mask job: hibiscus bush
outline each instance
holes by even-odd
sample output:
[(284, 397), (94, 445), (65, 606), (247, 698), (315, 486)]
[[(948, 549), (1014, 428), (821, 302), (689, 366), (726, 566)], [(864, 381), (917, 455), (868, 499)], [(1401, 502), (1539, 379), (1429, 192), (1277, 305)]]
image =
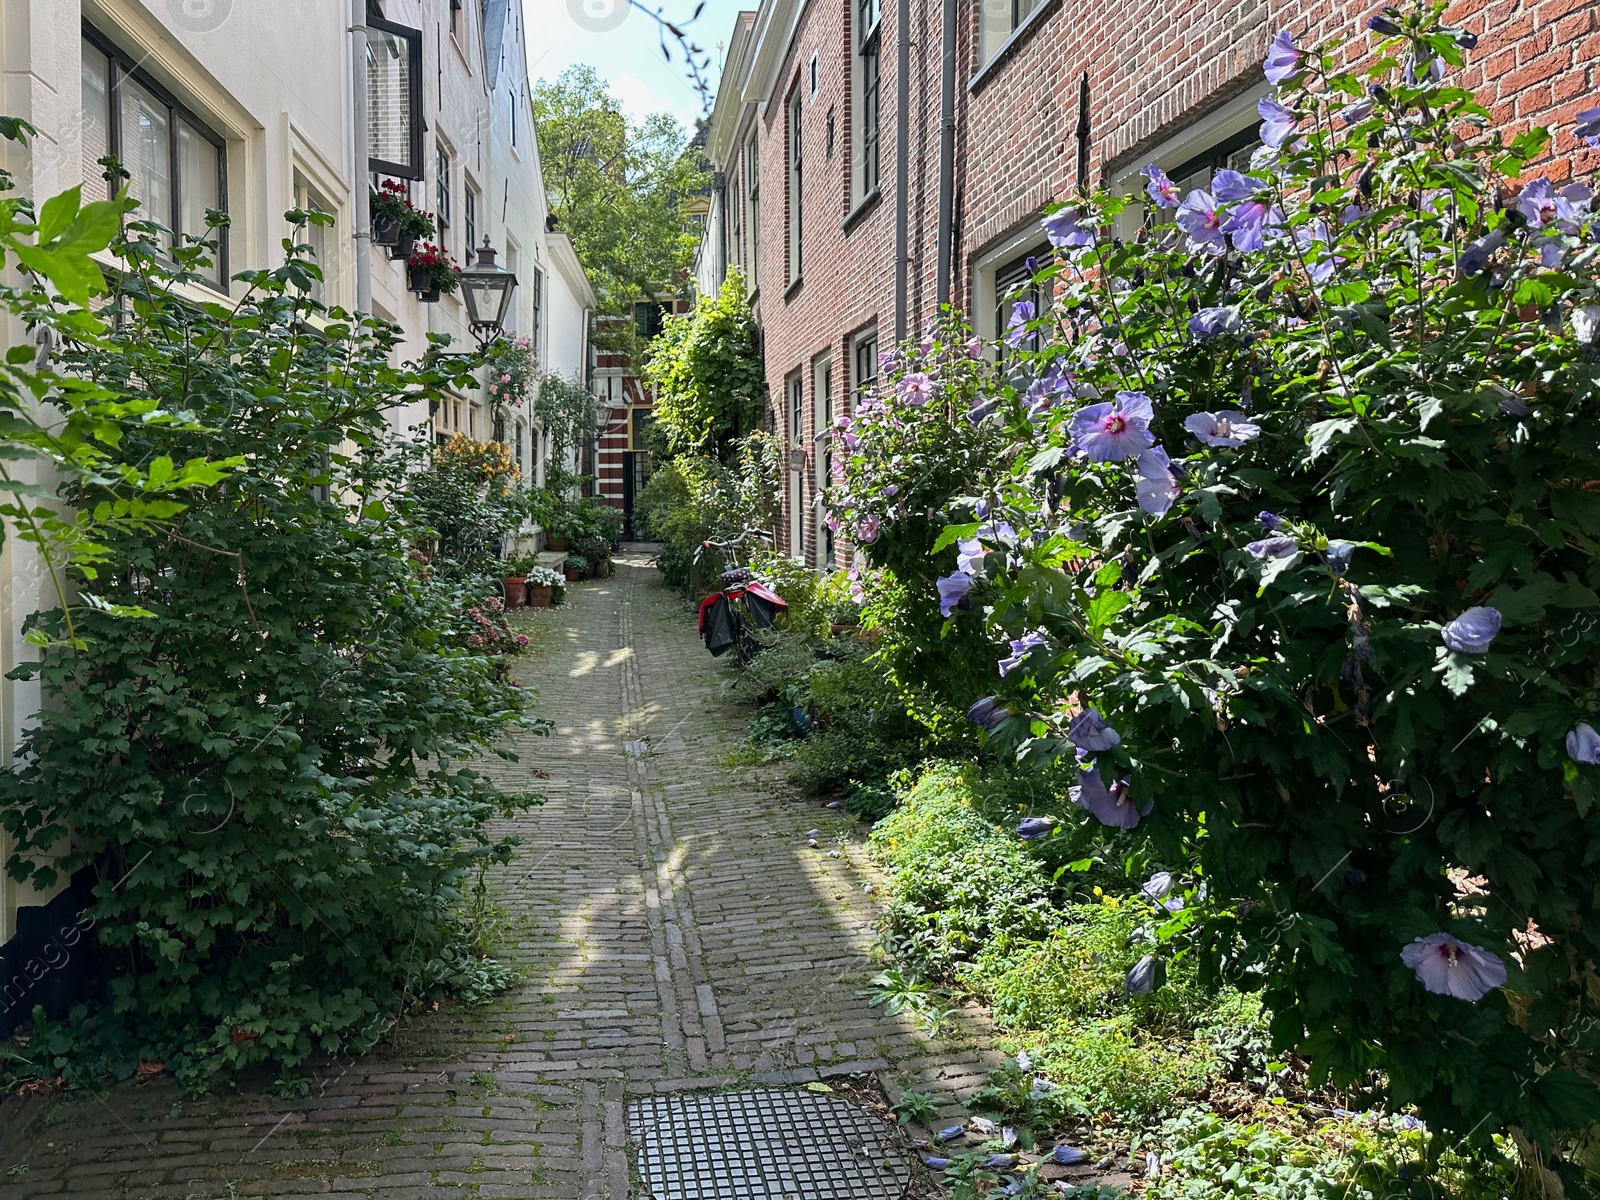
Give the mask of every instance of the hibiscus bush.
[[(1264, 993), (1277, 1046), (1308, 1061), (1312, 1080), (1380, 1089), (1392, 1105), (1415, 1105), (1432, 1126), (1478, 1140), (1508, 1130), (1525, 1155), (1583, 1186), (1563, 1157), (1600, 1116), (1594, 1057), (1600, 988), (1596, 707), (1600, 705), (1600, 398), (1600, 255), (1587, 185), (1536, 176), (1529, 162), (1579, 160), (1572, 131), (1501, 136), (1472, 95), (1449, 79), (1475, 41), (1428, 11), (1385, 10), (1371, 21), (1374, 55), (1351, 66), (1350, 48), (1275, 39), (1265, 67), (1277, 93), (1261, 102), (1263, 144), (1246, 172), (1226, 171), (1185, 197), (1153, 166), (1140, 196), (1097, 195), (1051, 211), (1043, 224), (1058, 253), (1040, 272), (1053, 304), (1017, 323), (1009, 378), (984, 379), (961, 415), (1001, 450), (1002, 469), (951, 472), (972, 482), (964, 495), (877, 504), (883, 546), (925, 521), (944, 529), (929, 545), (943, 574), (922, 588), (956, 627), (982, 627), (1008, 647), (993, 695), (967, 695), (995, 744), (1028, 762), (1076, 764), (1077, 785), (1031, 812), (1019, 833), (1037, 839), (1110, 825), (1136, 833), (1130, 867), (1166, 870), (1176, 901), (1158, 927), (1160, 957), (1194, 956), (1208, 976)], [(929, 476), (914, 453), (883, 461), (876, 453), (851, 457), (837, 511), (859, 522), (864, 500)], [(954, 336), (925, 347), (927, 383), (890, 372), (901, 403), (912, 389), (939, 397), (973, 372)], [(1581, 114), (1576, 139), (1600, 140), (1600, 107)]]

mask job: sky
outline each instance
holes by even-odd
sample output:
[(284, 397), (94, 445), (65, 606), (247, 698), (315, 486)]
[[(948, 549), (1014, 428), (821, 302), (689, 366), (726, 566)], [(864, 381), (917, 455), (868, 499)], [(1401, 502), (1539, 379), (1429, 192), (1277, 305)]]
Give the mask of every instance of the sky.
[[(690, 131), (701, 112), (701, 100), (688, 81), (673, 45), (675, 62), (666, 63), (659, 48), (656, 22), (621, 0), (522, 0), (527, 34), (530, 80), (553, 79), (573, 63), (589, 63), (606, 80), (630, 117), (636, 118), (667, 111)], [(702, 13), (684, 32), (711, 56), (709, 79), (713, 90), (737, 11), (756, 7), (756, 0), (706, 0)], [(650, 9), (660, 8), (670, 20), (686, 21), (697, 0), (640, 0)]]

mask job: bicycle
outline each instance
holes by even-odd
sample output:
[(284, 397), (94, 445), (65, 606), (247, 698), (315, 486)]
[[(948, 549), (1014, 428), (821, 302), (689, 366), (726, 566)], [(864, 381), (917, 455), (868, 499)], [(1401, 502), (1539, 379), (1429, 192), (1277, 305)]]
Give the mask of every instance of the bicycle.
[(727, 550), (735, 565), (721, 573), (722, 588), (706, 596), (700, 603), (697, 624), (699, 633), (714, 658), (733, 650), (741, 663), (747, 665), (762, 647), (751, 631), (773, 628), (779, 613), (787, 610), (788, 605), (780, 596), (758, 580), (749, 568), (738, 565), (738, 548), (753, 537), (771, 541), (772, 535), (764, 530), (748, 529), (725, 541), (704, 540), (696, 552), (693, 560), (696, 568), (707, 549)]

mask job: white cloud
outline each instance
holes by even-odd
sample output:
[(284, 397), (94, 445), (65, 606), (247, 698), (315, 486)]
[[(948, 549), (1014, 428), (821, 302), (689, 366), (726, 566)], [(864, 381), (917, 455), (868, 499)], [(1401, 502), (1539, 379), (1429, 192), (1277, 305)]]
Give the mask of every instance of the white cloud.
[(694, 121), (700, 112), (697, 98), (691, 93), (680, 95), (662, 94), (630, 71), (620, 70), (610, 74), (608, 80), (612, 94), (618, 99), (624, 111), (634, 121), (661, 112), (667, 112), (677, 119), (687, 130), (692, 130)]

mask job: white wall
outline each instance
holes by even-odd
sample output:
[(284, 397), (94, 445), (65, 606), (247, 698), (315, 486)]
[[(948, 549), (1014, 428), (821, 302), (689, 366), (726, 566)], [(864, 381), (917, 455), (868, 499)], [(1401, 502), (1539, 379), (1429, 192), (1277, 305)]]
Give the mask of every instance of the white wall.
[[(0, 153), (23, 193), (42, 199), (83, 181), (81, 24), (86, 19), (226, 141), (227, 205), (230, 215), (230, 272), (274, 264), (288, 228), (281, 215), (296, 204), (296, 177), (313, 187), (337, 217), (325, 269), (328, 302), (352, 306), (356, 299), (354, 189), (368, 186), (366, 164), (354, 161), (349, 0), (213, 0), (210, 17), (183, 0), (81, 0), (0, 0), (0, 51), (5, 63), (3, 113), (29, 119), (40, 132), (30, 152), (6, 144)], [(453, 150), (452, 225), (444, 234), (444, 246), (464, 264), (464, 187), (469, 178), (481, 189), (477, 231), (503, 253), (516, 243), (522, 262), (554, 277), (544, 224), (547, 211), (532, 125), (520, 2), (467, 0), (458, 13), (458, 33), (451, 36), (449, 0), (386, 0), (386, 19), (423, 30), (426, 179), (414, 192), (421, 207), (435, 209), (435, 144), (441, 140)], [(428, 332), (449, 332), (459, 343), (472, 344), (460, 295), (425, 305), (405, 287), (404, 265), (376, 246), (371, 256), (372, 310), (404, 326), (406, 357), (421, 353)], [(9, 538), (0, 557), (0, 672), (33, 655), (19, 634), (22, 618), (53, 599), (32, 553)], [(579, 270), (581, 286), (547, 287), (545, 344), (551, 362), (578, 365), (586, 351), (587, 306), (594, 304)], [(7, 763), (39, 699), (37, 687), (5, 681), (0, 684), (0, 751)], [(12, 936), (16, 906), (43, 901), (0, 875), (0, 944)], [(478, 395), (468, 397), (474, 437), (490, 437), (489, 412)], [(393, 415), (400, 430), (428, 421), (427, 405), (421, 402)], [(527, 332), (532, 317), (530, 288), (520, 288), (516, 327)], [(26, 335), (14, 327), (6, 333), (13, 343)]]

